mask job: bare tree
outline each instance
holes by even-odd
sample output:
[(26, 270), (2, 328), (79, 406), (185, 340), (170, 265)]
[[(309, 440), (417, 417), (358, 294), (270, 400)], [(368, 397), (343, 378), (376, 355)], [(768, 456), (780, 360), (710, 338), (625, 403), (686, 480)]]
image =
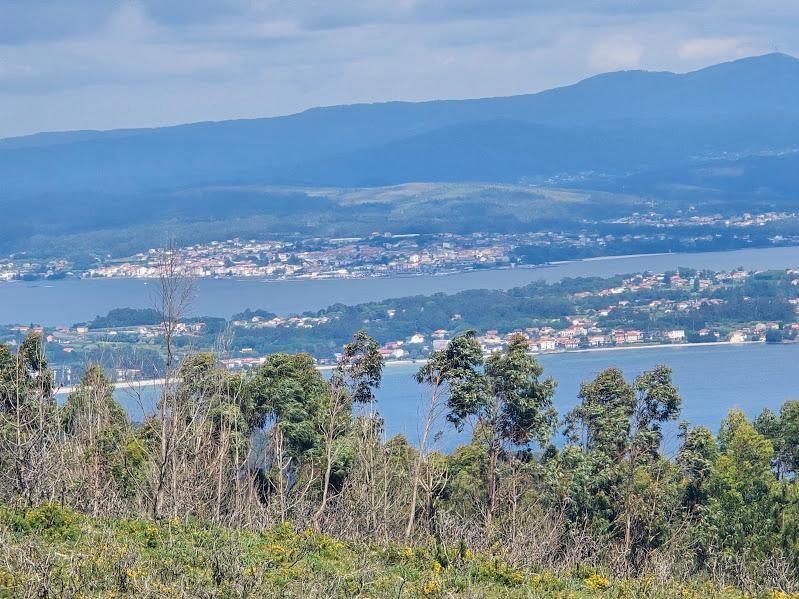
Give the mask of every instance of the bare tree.
[(482, 351), (473, 331), (468, 331), (453, 338), (445, 349), (433, 353), (428, 361), (417, 373), (415, 379), (421, 384), (426, 384), (430, 389), (430, 399), (422, 425), (417, 456), (415, 461), (412, 479), (411, 502), (405, 534), (406, 539), (410, 538), (414, 529), (421, 476), (430, 448), (430, 443), (439, 437), (433, 434), (433, 426), (445, 412), (450, 422), (462, 422), (470, 407), (478, 402), (483, 392), (483, 381), (477, 369), (482, 362)]
[(431, 369), (424, 378), (417, 376), (430, 386), (430, 397), (426, 412), (423, 416), (422, 425), (416, 457), (414, 463), (411, 484), (411, 492), (410, 505), (405, 532), (406, 540), (410, 538), (414, 530), (419, 489), (422, 482), (421, 478), (423, 467), (426, 461), (434, 434), (433, 427), (442, 415), (442, 404), (445, 400), (446, 382), (443, 371)]
[(48, 367), (41, 334), (36, 333), (28, 336), (13, 356), (6, 346), (0, 346), (0, 366), (2, 370), (0, 382), (0, 461), (0, 471), (5, 474), (13, 498), (23, 500), (28, 506), (44, 499), (53, 499), (53, 471), (48, 467), (53, 445), (57, 439), (57, 429), (52, 371)]
[(160, 519), (163, 515), (164, 496), (170, 476), (174, 487), (176, 480), (176, 464), (172, 457), (176, 447), (180, 415), (171, 399), (176, 396), (174, 387), (177, 364), (175, 337), (182, 319), (188, 314), (194, 294), (194, 282), (181, 270), (175, 241), (171, 241), (160, 253), (158, 267), (159, 273), (157, 294), (155, 300), (156, 308), (161, 315), (161, 326), (165, 353), (162, 395), (159, 405), (159, 421), (160, 425), (159, 446), (159, 454), (156, 461), (156, 483), (152, 501), (152, 516)]

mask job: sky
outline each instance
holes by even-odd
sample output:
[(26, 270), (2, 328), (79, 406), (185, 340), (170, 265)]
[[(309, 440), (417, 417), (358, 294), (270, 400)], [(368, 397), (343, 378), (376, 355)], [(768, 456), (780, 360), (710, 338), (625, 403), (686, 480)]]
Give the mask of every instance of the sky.
[(625, 69), (686, 71), (745, 56), (779, 51), (799, 56), (799, 4), (798, 0), (455, 0), (0, 0), (0, 138), (43, 131), (145, 127), (200, 121), (290, 114), (315, 106), (379, 101), (479, 97), (528, 93), (570, 83), (600, 72)]

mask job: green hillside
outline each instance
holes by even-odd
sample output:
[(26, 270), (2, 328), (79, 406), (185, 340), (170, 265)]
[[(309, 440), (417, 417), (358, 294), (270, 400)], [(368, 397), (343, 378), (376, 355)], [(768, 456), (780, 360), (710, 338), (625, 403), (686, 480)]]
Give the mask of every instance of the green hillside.
[[(383, 364), (376, 341), (361, 331), (346, 345), (330, 379), (323, 377), (307, 354), (275, 354), (251, 374), (228, 373), (211, 353), (193, 354), (176, 363), (167, 355), (162, 397), (146, 420), (133, 424), (113, 397), (113, 387), (100, 368), (92, 365), (62, 405), (54, 397), (53, 380), (39, 335), (29, 336), (16, 350), (0, 345), (0, 596), (17, 597), (449, 597), (712, 597), (785, 598), (799, 592), (799, 401), (787, 401), (777, 414), (766, 410), (752, 422), (740, 410), (732, 410), (714, 435), (707, 427), (680, 424), (680, 446), (673, 456), (660, 451), (665, 431), (679, 422), (682, 399), (669, 368), (661, 365), (630, 378), (610, 367), (580, 387), (577, 406), (559, 417), (552, 402), (556, 383), (527, 351), (527, 342), (516, 336), (505, 350), (485, 358), (473, 333), (459, 335), (420, 367), (419, 436), (412, 445), (404, 436), (386, 437), (374, 393), (381, 383)], [(439, 436), (454, 429), (464, 432), (465, 442), (448, 454), (437, 450)], [(558, 429), (566, 435), (563, 445), (553, 442)]]
[(285, 597), (441, 598), (449, 597), (597, 599), (601, 597), (626, 598), (786, 599), (794, 596), (772, 590), (749, 594), (709, 583), (659, 581), (656, 577), (616, 579), (600, 568), (578, 567), (558, 572), (511, 566), (500, 552), (474, 552), (463, 544), (450, 547), (433, 542), (415, 546), (396, 544), (378, 545), (355, 541), (344, 541), (287, 524), (256, 530), (222, 528), (195, 520), (153, 522), (141, 520), (87, 518), (52, 503), (28, 509), (0, 508), (0, 597), (58, 597), (63, 598), (110, 597)]

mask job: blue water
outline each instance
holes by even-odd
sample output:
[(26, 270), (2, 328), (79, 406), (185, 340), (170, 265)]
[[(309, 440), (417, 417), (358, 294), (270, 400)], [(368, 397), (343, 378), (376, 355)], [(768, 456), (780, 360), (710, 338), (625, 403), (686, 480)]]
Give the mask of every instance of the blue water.
[[(319, 309), (336, 302), (354, 303), (422, 293), (453, 292), (471, 288), (509, 288), (537, 280), (557, 281), (566, 277), (605, 276), (649, 270), (662, 271), (682, 266), (727, 270), (741, 266), (752, 269), (799, 267), (799, 248), (773, 248), (757, 250), (634, 257), (567, 263), (544, 268), (479, 271), (457, 275), (386, 279), (264, 282), (253, 280), (199, 280), (194, 310), (197, 314), (227, 316), (246, 308), (262, 308), (282, 313)], [(589, 380), (606, 367), (618, 366), (631, 378), (661, 362), (671, 366), (684, 398), (682, 417), (694, 424), (703, 424), (715, 430), (730, 407), (739, 407), (753, 417), (765, 407), (776, 409), (787, 399), (799, 399), (799, 385), (795, 374), (799, 361), (799, 345), (779, 346), (751, 345), (743, 346), (687, 346), (628, 351), (574, 353), (546, 355), (540, 358), (545, 370), (559, 382), (555, 403), (561, 415), (575, 404), (580, 382)], [(67, 280), (46, 284), (0, 283), (0, 322), (71, 324), (121, 306), (144, 307), (153, 305), (154, 285), (134, 280)], [(404, 433), (412, 442), (418, 439), (419, 414), (423, 413), (426, 391), (411, 379), (418, 365), (387, 367), (377, 401), (389, 434)], [(159, 390), (147, 387), (138, 391), (120, 390), (116, 395), (136, 420), (150, 409)], [(442, 436), (441, 447), (449, 450), (460, 438), (450, 432)], [(664, 446), (668, 451), (676, 447), (675, 427), (671, 427)]]
[[(749, 344), (716, 346), (680, 346), (648, 349), (550, 354), (539, 357), (547, 375), (559, 381), (555, 401), (558, 412), (562, 415), (576, 404), (580, 383), (589, 380), (608, 367), (620, 367), (630, 380), (643, 371), (663, 362), (673, 369), (675, 382), (683, 396), (682, 419), (696, 425), (705, 425), (715, 432), (725, 414), (734, 407), (740, 408), (753, 418), (765, 407), (776, 411), (787, 399), (799, 399), (799, 384), (795, 372), (799, 364), (799, 344), (783, 345)], [(414, 443), (418, 440), (420, 416), (426, 413), (427, 389), (417, 384), (412, 376), (420, 364), (386, 367), (383, 383), (377, 394), (378, 408), (385, 420), (386, 432), (390, 435), (401, 433)], [(140, 420), (142, 412), (138, 397), (130, 390), (119, 390), (116, 395), (133, 417)], [(436, 429), (444, 432), (438, 447), (448, 451), (469, 433), (459, 436), (440, 420)], [(676, 425), (667, 429), (663, 447), (668, 454), (677, 449)], [(157, 389), (142, 389), (144, 403), (150, 408)]]
[[(681, 266), (725, 270), (742, 266), (749, 269), (786, 268), (799, 266), (799, 247), (690, 254), (672, 254), (583, 261), (559, 264), (547, 267), (475, 271), (456, 275), (348, 280), (298, 280), (270, 282), (255, 280), (204, 279), (197, 281), (197, 294), (192, 307), (195, 314), (226, 317), (248, 308), (262, 308), (282, 315), (320, 309), (337, 302), (351, 304), (417, 294), (448, 293), (477, 288), (506, 289), (539, 280), (554, 282), (567, 277), (594, 276), (604, 277), (648, 270), (659, 272)], [(108, 280), (68, 280), (34, 283), (0, 283), (0, 323), (38, 323), (50, 326), (67, 325), (88, 320), (115, 307), (153, 307), (155, 303), (155, 286), (153, 282), (126, 279)]]
[[(631, 381), (638, 374), (659, 364), (666, 364), (673, 369), (674, 380), (683, 398), (681, 418), (695, 425), (705, 425), (715, 432), (726, 413), (733, 408), (739, 408), (754, 419), (765, 407), (776, 411), (787, 399), (799, 399), (799, 380), (795, 375), (799, 362), (799, 345), (782, 345), (748, 344), (715, 346), (682, 346), (648, 349), (548, 354), (539, 357), (547, 376), (553, 376), (558, 383), (555, 402), (560, 416), (576, 405), (580, 383), (590, 380), (607, 367), (619, 367)], [(425, 391), (411, 379), (415, 367), (386, 368), (383, 385), (378, 395), (378, 403), (389, 433), (403, 433), (413, 440), (418, 439), (416, 422), (417, 406)], [(672, 452), (677, 448), (676, 427), (669, 427), (664, 442), (664, 450)], [(441, 441), (444, 449), (450, 449), (458, 439), (450, 434)]]

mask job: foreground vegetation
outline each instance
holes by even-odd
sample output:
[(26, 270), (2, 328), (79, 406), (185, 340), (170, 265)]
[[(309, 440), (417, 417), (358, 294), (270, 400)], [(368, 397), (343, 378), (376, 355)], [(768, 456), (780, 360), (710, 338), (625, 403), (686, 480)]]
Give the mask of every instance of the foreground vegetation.
[[(510, 565), (501, 551), (474, 552), (462, 544), (450, 546), (432, 541), (414, 546), (395, 544), (378, 545), (339, 540), (311, 530), (299, 531), (285, 524), (255, 532), (225, 529), (189, 520), (162, 521), (91, 519), (51, 503), (28, 509), (0, 509), (0, 596), (37, 597), (124, 597), (286, 597), (444, 597), (460, 594), (475, 597), (564, 597), (577, 598), (610, 597), (702, 597), (731, 599), (745, 596), (732, 588), (697, 582), (675, 583), (650, 576), (614, 580), (604, 568), (578, 567), (559, 573)], [(746, 596), (773, 599), (793, 596), (770, 591)]]
[[(203, 596), (435, 596), (650, 597), (782, 597), (799, 592), (799, 493), (795, 482), (799, 464), (799, 402), (787, 402), (778, 415), (767, 411), (751, 423), (741, 411), (731, 411), (715, 437), (708, 429), (679, 422), (681, 399), (668, 368), (661, 365), (628, 381), (618, 369), (608, 369), (581, 386), (578, 406), (560, 418), (552, 403), (556, 382), (546, 376), (521, 336), (486, 360), (473, 332), (463, 332), (430, 358), (415, 375), (423, 395), (417, 439), (386, 438), (374, 393), (381, 383), (383, 364), (377, 342), (361, 330), (345, 346), (330, 380), (322, 377), (307, 354), (274, 354), (252, 374), (230, 374), (210, 352), (176, 358), (174, 338), (189, 291), (180, 280), (166, 277), (161, 284), (165, 355), (161, 401), (145, 422), (133, 424), (113, 398), (113, 387), (101, 368), (92, 365), (63, 405), (57, 403), (41, 335), (30, 335), (16, 350), (0, 345), (0, 506), (0, 592), (14, 596), (69, 596), (105, 594)], [(447, 455), (435, 450), (445, 426), (472, 433), (469, 442)], [(682, 444), (674, 457), (660, 453), (664, 431), (679, 429)]]

